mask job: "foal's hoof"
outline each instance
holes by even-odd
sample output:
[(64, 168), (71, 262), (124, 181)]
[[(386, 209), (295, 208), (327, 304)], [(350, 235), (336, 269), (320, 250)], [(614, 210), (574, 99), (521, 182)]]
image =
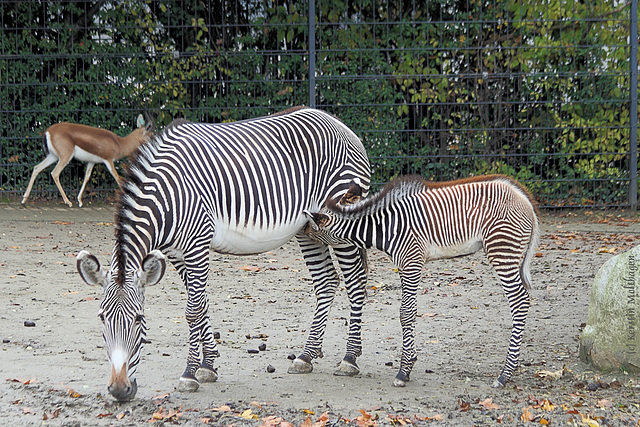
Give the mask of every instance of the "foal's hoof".
[(290, 374), (302, 374), (311, 373), (313, 370), (313, 366), (312, 364), (301, 359), (297, 357), (289, 368), (287, 372)]
[(393, 386), (396, 387), (405, 387), (406, 385), (406, 381), (403, 380), (398, 378), (395, 378), (393, 382)]
[(500, 376), (493, 382), (492, 387), (495, 388), (501, 388), (505, 386), (507, 381), (508, 380), (506, 380), (502, 378), (504, 377)]
[(181, 392), (193, 392), (197, 391), (199, 387), (199, 383), (196, 379), (181, 377), (178, 385), (177, 390)]
[(215, 370), (210, 369), (202, 367), (200, 367), (197, 371), (195, 375), (197, 380), (204, 383), (211, 382), (215, 382), (218, 378), (218, 376)]
[(354, 376), (360, 373), (358, 366), (352, 363), (342, 360), (339, 365), (337, 370), (333, 374), (337, 376)]

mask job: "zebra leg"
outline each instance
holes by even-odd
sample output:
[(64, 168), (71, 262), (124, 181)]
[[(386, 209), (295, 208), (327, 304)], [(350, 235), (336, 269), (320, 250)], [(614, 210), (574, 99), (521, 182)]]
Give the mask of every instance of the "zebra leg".
[(509, 302), (510, 311), (512, 320), (512, 331), (509, 344), (508, 355), (504, 367), (499, 376), (493, 383), (493, 387), (502, 387), (509, 381), (518, 364), (520, 349), (522, 341), (526, 318), (530, 305), (530, 296), (522, 281), (520, 274), (520, 267), (516, 264), (506, 265), (497, 261), (492, 261), (500, 279), (506, 296)]
[[(209, 248), (205, 246), (196, 251), (192, 251), (189, 255), (185, 255), (184, 261), (180, 260), (174, 263), (180, 274), (185, 284), (188, 297), (185, 315), (189, 328), (189, 349), (186, 368), (180, 379), (178, 391), (195, 391), (199, 388), (200, 382), (212, 382), (217, 380), (217, 374), (213, 364), (214, 358), (219, 356), (208, 313), (209, 307), (208, 297), (205, 290), (209, 268)], [(202, 344), (203, 360), (200, 359), (200, 344)]]
[(335, 246), (333, 249), (341, 269), (345, 278), (345, 284), (350, 304), (350, 313), (349, 330), (346, 353), (334, 375), (341, 376), (353, 376), (358, 374), (360, 370), (356, 362), (356, 358), (362, 354), (361, 328), (362, 314), (362, 309), (365, 301), (367, 277), (366, 270), (366, 250), (349, 245), (350, 246)]
[(316, 307), (308, 338), (302, 354), (296, 358), (287, 371), (291, 374), (311, 373), (313, 369), (312, 360), (322, 356), (321, 348), (331, 305), (334, 299), (338, 283), (338, 278), (328, 248), (314, 241), (306, 235), (298, 233), (297, 238), (307, 266), (312, 276), (316, 298)]
[(393, 387), (404, 387), (409, 379), (410, 374), (417, 359), (417, 355), (415, 341), (415, 326), (417, 314), (417, 291), (419, 282), (421, 278), (421, 265), (414, 264), (400, 269), (400, 274), (402, 285), (402, 297), (400, 309), (400, 320), (403, 336), (403, 344), (400, 368), (393, 383)]

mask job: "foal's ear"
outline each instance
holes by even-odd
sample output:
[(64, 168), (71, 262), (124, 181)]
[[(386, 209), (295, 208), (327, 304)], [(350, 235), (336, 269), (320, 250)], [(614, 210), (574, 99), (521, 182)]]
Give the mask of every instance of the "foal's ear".
[(88, 285), (93, 286), (100, 285), (104, 286), (106, 282), (106, 272), (102, 270), (99, 262), (96, 257), (87, 251), (84, 250), (79, 252), (76, 258), (77, 260), (76, 266), (79, 273), (82, 278)]
[(345, 194), (341, 198), (338, 203), (340, 205), (345, 206), (357, 203), (362, 199), (362, 195), (363, 189), (354, 181), (352, 181), (351, 185)]
[(152, 286), (158, 283), (162, 278), (166, 269), (166, 262), (165, 257), (160, 250), (153, 250), (143, 260), (141, 269), (138, 271), (139, 277), (136, 285), (141, 288), (148, 286)]
[(319, 213), (313, 213), (307, 210), (304, 210), (303, 213), (307, 216), (309, 228), (308, 226), (305, 230), (305, 234), (308, 234), (310, 232), (309, 227), (314, 231), (318, 231), (327, 224), (329, 220), (329, 216)]

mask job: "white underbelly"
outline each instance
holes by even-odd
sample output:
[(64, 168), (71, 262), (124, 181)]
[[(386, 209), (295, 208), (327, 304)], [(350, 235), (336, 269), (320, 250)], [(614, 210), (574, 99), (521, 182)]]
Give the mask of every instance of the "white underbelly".
[(76, 146), (74, 150), (74, 152), (73, 157), (78, 160), (84, 162), (97, 163), (101, 163), (105, 160), (100, 157), (90, 153)]
[(217, 252), (238, 255), (247, 255), (260, 253), (275, 249), (281, 246), (293, 238), (296, 234), (306, 223), (306, 219), (302, 217), (295, 222), (266, 228), (260, 228), (254, 225), (242, 226), (234, 226), (226, 224), (221, 221), (216, 221), (215, 228), (215, 232), (211, 244), (211, 248)]
[(440, 259), (444, 259), (473, 254), (482, 248), (482, 241), (479, 239), (474, 239), (454, 245), (446, 246), (433, 246), (429, 248), (429, 259), (433, 260)]

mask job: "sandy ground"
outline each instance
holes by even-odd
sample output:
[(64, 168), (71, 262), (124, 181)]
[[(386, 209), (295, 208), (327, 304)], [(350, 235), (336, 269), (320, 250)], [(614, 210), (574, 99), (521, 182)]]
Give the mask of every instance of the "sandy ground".
[[(60, 205), (0, 205), (0, 425), (136, 425), (148, 422), (187, 425), (364, 425), (518, 425), (522, 424), (639, 425), (640, 377), (622, 374), (596, 374), (578, 360), (578, 333), (587, 317), (590, 284), (598, 268), (612, 256), (640, 243), (640, 214), (627, 212), (590, 212), (545, 214), (541, 245), (532, 265), (533, 299), (521, 355), (521, 367), (504, 390), (489, 387), (504, 363), (511, 323), (506, 300), (483, 254), (427, 264), (420, 294), (417, 336), (419, 358), (407, 387), (398, 389), (391, 385), (398, 368), (401, 341), (399, 320), (399, 279), (386, 255), (375, 251), (369, 253), (371, 272), (363, 326), (363, 356), (357, 359), (362, 373), (350, 379), (331, 375), (344, 353), (349, 303), (342, 288), (331, 313), (323, 350), (325, 357), (316, 361), (313, 374), (287, 375), (288, 355), (300, 353), (311, 320), (313, 301), (311, 281), (295, 241), (274, 251), (253, 257), (212, 256), (209, 290), (214, 330), (220, 332), (219, 380), (190, 394), (176, 392), (175, 385), (186, 363), (187, 327), (184, 317), (185, 298), (183, 286), (175, 270), (170, 268), (161, 283), (147, 291), (146, 313), (149, 332), (137, 376), (139, 388), (135, 401), (117, 404), (105, 390), (109, 372), (97, 311), (102, 290), (85, 285), (75, 270), (75, 254), (87, 248), (105, 265), (109, 262), (112, 243), (113, 214), (110, 205), (68, 209)], [(267, 350), (249, 354), (264, 341)], [(272, 374), (266, 371), (268, 364), (276, 368)]]

